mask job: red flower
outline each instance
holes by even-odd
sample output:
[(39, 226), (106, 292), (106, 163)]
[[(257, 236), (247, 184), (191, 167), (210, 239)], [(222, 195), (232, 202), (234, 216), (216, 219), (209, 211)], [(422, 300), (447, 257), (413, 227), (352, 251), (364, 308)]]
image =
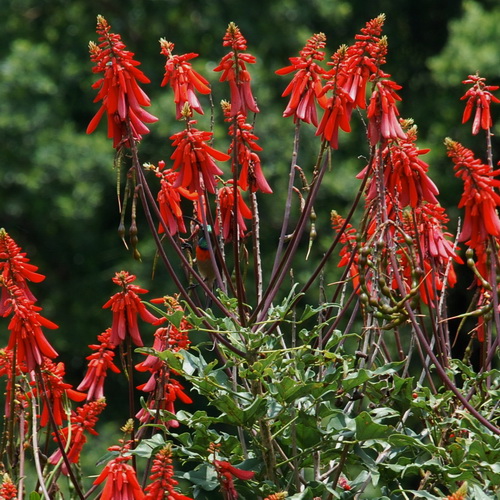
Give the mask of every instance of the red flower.
[(4, 315), (7, 308), (6, 301), (9, 297), (9, 291), (5, 285), (9, 281), (21, 289), (29, 300), (35, 302), (36, 298), (30, 291), (26, 281), (38, 283), (44, 280), (45, 276), (36, 272), (39, 268), (34, 265), (30, 264), (25, 252), (21, 252), (21, 248), (16, 243), (3, 228), (0, 228), (0, 285), (1, 289), (0, 302), (0, 315)]
[(230, 88), (232, 116), (236, 116), (240, 112), (246, 115), (248, 111), (260, 112), (251, 91), (251, 79), (250, 74), (246, 68), (246, 64), (252, 64), (256, 62), (256, 58), (250, 54), (240, 52), (247, 49), (247, 42), (236, 25), (232, 21), (228, 26), (226, 33), (223, 40), (223, 46), (232, 48), (232, 51), (224, 56), (214, 71), (222, 73), (220, 81), (228, 81)]
[(255, 474), (253, 471), (248, 471), (239, 469), (233, 466), (227, 461), (214, 460), (214, 464), (222, 489), (225, 500), (235, 500), (238, 498), (238, 494), (234, 486), (233, 476), (241, 480), (249, 480), (253, 478)]
[(13, 500), (17, 499), (18, 495), (17, 488), (7, 473), (3, 473), (3, 479), (2, 483), (0, 487), (0, 499), (5, 500)]
[(130, 455), (128, 456), (119, 456), (109, 461), (101, 473), (94, 482), (94, 486), (106, 481), (104, 488), (99, 500), (143, 500), (145, 496), (138, 482), (136, 473), (133, 467), (125, 463), (133, 457)]
[[(100, 399), (86, 404), (79, 408), (72, 415), (70, 419), (70, 425), (59, 430), (61, 441), (66, 450), (66, 455), (71, 463), (78, 463), (80, 459), (80, 454), (87, 439), (84, 432), (88, 432), (94, 435), (98, 435), (94, 428), (98, 420), (99, 414), (103, 411), (106, 406), (104, 399)], [(60, 447), (49, 457), (48, 462), (55, 465), (62, 460), (62, 453)], [(64, 461), (62, 464), (62, 472), (68, 476), (68, 470)], [(68, 439), (70, 440), (68, 447)], [(58, 439), (54, 438), (55, 442)]]
[[(347, 48), (344, 60), (340, 69), (338, 83), (349, 95), (353, 103), (353, 107), (366, 108), (366, 86), (371, 77), (379, 73), (379, 67), (386, 62), (385, 58), (387, 51), (387, 45), (384, 39), (380, 38), (386, 15), (382, 14), (377, 17), (367, 22), (364, 28), (361, 29), (361, 33), (355, 36), (356, 41), (355, 44)], [(335, 66), (335, 62), (329, 64)]]
[[(272, 191), (263, 174), (260, 159), (256, 151), (262, 151), (262, 149), (256, 142), (259, 138), (253, 132), (253, 126), (246, 122), (246, 116), (239, 112), (234, 119), (231, 115), (231, 104), (226, 101), (222, 101), (222, 106), (226, 120), (231, 123), (229, 130), (229, 135), (234, 138), (228, 151), (230, 155), (235, 147), (236, 149), (236, 163), (241, 168), (238, 180), (238, 185), (246, 192), (249, 188), (253, 192), (260, 191), (271, 195)], [(233, 172), (236, 167), (233, 163)]]
[[(171, 235), (181, 232), (186, 232), (186, 229), (181, 207), (181, 195), (190, 200), (194, 200), (198, 197), (198, 193), (192, 193), (180, 186), (175, 187), (175, 183), (179, 174), (171, 169), (165, 169), (165, 161), (159, 161), (156, 175), (161, 178), (160, 187), (157, 198), (161, 216)], [(164, 233), (164, 225), (160, 222), (158, 230), (159, 234)]]
[[(72, 389), (72, 385), (64, 382), (63, 378), (65, 375), (65, 367), (63, 362), (54, 363), (46, 358), (41, 367), (41, 371), (43, 380), (43, 384), (38, 383), (38, 385), (34, 392), (41, 394), (44, 390), (43, 408), (40, 420), (40, 426), (45, 427), (49, 421), (49, 410), (48, 405), (50, 405), (54, 419), (54, 423), (59, 426), (68, 418), (64, 408), (67, 398), (73, 401), (81, 402), (86, 398), (86, 394)], [(36, 381), (31, 384), (35, 385)]]
[(176, 105), (176, 119), (182, 118), (182, 110), (186, 102), (189, 104), (190, 109), (194, 110), (200, 114), (204, 114), (203, 110), (195, 93), (196, 90), (202, 94), (208, 94), (211, 92), (208, 81), (193, 69), (189, 60), (198, 56), (198, 54), (192, 53), (185, 54), (180, 56), (171, 54), (174, 48), (174, 44), (163, 39), (160, 39), (161, 53), (167, 57), (165, 68), (165, 74), (161, 84), (162, 87), (169, 83), (174, 91), (174, 101)]
[(179, 484), (174, 478), (174, 470), (172, 465), (171, 450), (171, 446), (167, 445), (155, 454), (152, 465), (150, 478), (152, 481), (146, 488), (146, 499), (155, 500), (192, 500), (191, 498), (177, 492), (174, 488)]
[(226, 161), (230, 159), (230, 156), (215, 149), (205, 143), (212, 138), (212, 132), (202, 132), (191, 126), (197, 122), (195, 120), (188, 122), (186, 129), (171, 136), (175, 150), (171, 157), (174, 161), (172, 170), (179, 170), (179, 173), (172, 187), (181, 187), (186, 189), (190, 192), (195, 192), (202, 196), (206, 188), (211, 193), (215, 192), (216, 177), (223, 174), (222, 170), (215, 164), (214, 159), (218, 161)]
[(466, 207), (462, 231), (459, 237), (459, 241), (465, 241), (467, 245), (473, 248), (479, 247), (491, 236), (500, 237), (500, 221), (496, 210), (500, 202), (500, 197), (494, 190), (500, 186), (500, 181), (493, 178), (500, 174), (500, 170), (492, 171), (489, 166), (474, 158), (472, 151), (464, 147), (459, 143), (447, 138), (445, 142), (448, 156), (453, 160), (455, 175), (464, 181), (464, 190), (458, 208)]
[[(401, 208), (408, 206), (416, 208), (424, 201), (437, 205), (436, 196), (439, 192), (437, 187), (427, 175), (429, 165), (418, 157), (422, 155), (428, 153), (430, 149), (418, 149), (415, 144), (417, 137), (415, 125), (408, 130), (406, 139), (401, 139), (397, 141), (393, 141), (382, 150), (382, 160), (384, 171), (385, 190), (393, 196), (397, 196), (397, 202)], [(372, 177), (367, 193), (367, 200), (373, 200), (377, 195), (377, 180)], [(367, 171), (368, 166), (356, 177), (361, 179), (365, 176)]]
[(87, 391), (87, 400), (98, 400), (104, 397), (104, 382), (106, 378), (108, 368), (117, 373), (121, 372), (112, 361), (116, 353), (113, 352), (114, 346), (110, 343), (111, 329), (108, 329), (96, 338), (101, 344), (92, 344), (88, 346), (95, 352), (85, 358), (89, 361), (86, 374), (84, 378), (77, 389), (83, 391)]
[[(356, 251), (357, 242), (356, 244), (357, 233), (356, 229), (351, 224), (347, 224), (342, 232), (339, 240), (343, 245), (343, 246), (339, 254), (341, 258), (338, 267), (344, 267), (350, 263), (349, 273), (352, 279), (353, 288), (357, 290), (359, 286), (359, 281), (358, 254)], [(345, 223), (345, 219), (335, 211), (331, 211), (331, 220), (333, 229), (338, 233), (341, 231)], [(350, 259), (354, 252), (354, 259)]]
[(333, 149), (338, 149), (338, 136), (339, 128), (346, 132), (350, 132), (350, 120), (352, 109), (352, 99), (346, 91), (339, 87), (336, 87), (334, 96), (328, 99), (325, 111), (316, 133), (317, 136), (321, 135), (323, 140), (327, 140)]
[(492, 126), (492, 121), (490, 111), (490, 102), (500, 103), (500, 100), (494, 96), (491, 92), (499, 89), (499, 86), (485, 86), (485, 79), (475, 75), (471, 75), (461, 83), (468, 84), (474, 84), (465, 94), (460, 100), (468, 99), (466, 105), (461, 123), (467, 122), (471, 116), (472, 112), (475, 106), (475, 114), (473, 122), (472, 131), (473, 135), (477, 134), (481, 128), (488, 131)]
[(110, 343), (115, 347), (125, 340), (127, 333), (135, 345), (142, 347), (143, 344), (138, 327), (137, 318), (138, 314), (143, 321), (154, 324), (159, 320), (147, 310), (137, 294), (147, 293), (148, 291), (136, 285), (130, 284), (137, 278), (126, 271), (121, 271), (116, 274), (112, 281), (123, 288), (123, 291), (115, 294), (103, 306), (103, 308), (111, 308), (113, 312), (113, 320), (111, 332)]
[(34, 305), (34, 301), (27, 298), (25, 292), (11, 282), (4, 283), (10, 294), (10, 298), (6, 302), (6, 308), (3, 314), (4, 318), (12, 314), (8, 327), (11, 332), (8, 345), (8, 349), (12, 350), (17, 349), (17, 363), (21, 364), (25, 362), (29, 372), (39, 365), (43, 363), (44, 357), (53, 358), (57, 357), (57, 353), (52, 347), (43, 334), (42, 327), (55, 329), (59, 327), (38, 313), (43, 309)]
[[(218, 208), (221, 217), (216, 220), (221, 222), (216, 224), (215, 231), (217, 235), (222, 233), (223, 239), (227, 242), (232, 241), (234, 236), (233, 231), (234, 211), (236, 207), (236, 223), (238, 230), (239, 236), (242, 237), (247, 229), (244, 219), (252, 219), (252, 213), (250, 209), (246, 204), (239, 190), (235, 190), (231, 179), (218, 192)], [(235, 192), (237, 199), (235, 205)]]
[(94, 102), (102, 101), (101, 107), (89, 124), (87, 130), (88, 134), (92, 133), (96, 128), (102, 117), (106, 112), (108, 124), (108, 138), (113, 138), (113, 147), (117, 148), (123, 144), (129, 145), (129, 128), (134, 140), (139, 141), (149, 130), (143, 123), (152, 123), (159, 120), (141, 107), (150, 106), (150, 99), (139, 86), (137, 82), (146, 83), (151, 82), (137, 67), (140, 63), (133, 59), (134, 54), (126, 50), (119, 34), (110, 33), (111, 27), (102, 16), (97, 16), (97, 32), (101, 43), (97, 45), (91, 42), (89, 46), (91, 55), (91, 60), (96, 64), (93, 69), (93, 73), (104, 73), (103, 77), (91, 86), (99, 90)]
[[(402, 129), (397, 117), (399, 113), (396, 106), (396, 101), (401, 100), (399, 96), (395, 91), (402, 87), (390, 80), (381, 80), (376, 83), (376, 87), (371, 96), (367, 112), (367, 117), (369, 121), (368, 128), (368, 136), (372, 147), (379, 142), (381, 138), (394, 140), (401, 139), (406, 139), (406, 134)], [(390, 76), (385, 73), (384, 76)]]
[(300, 56), (289, 58), (291, 65), (277, 70), (276, 73), (280, 75), (285, 75), (290, 73), (296, 71), (295, 75), (284, 91), (281, 97), (291, 96), (283, 115), (285, 117), (293, 116), (295, 124), (298, 120), (318, 126), (316, 103), (317, 101), (324, 109), (326, 106), (326, 98), (322, 93), (321, 77), (327, 72), (314, 61), (322, 61), (324, 58), (324, 52), (320, 50), (325, 47), (326, 38), (323, 32), (312, 36), (307, 42), (305, 46), (300, 52)]

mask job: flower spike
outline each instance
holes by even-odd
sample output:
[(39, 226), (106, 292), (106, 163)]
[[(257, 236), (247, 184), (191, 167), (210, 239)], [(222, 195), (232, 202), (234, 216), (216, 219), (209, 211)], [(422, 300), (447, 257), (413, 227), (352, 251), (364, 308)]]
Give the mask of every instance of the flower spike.
[(103, 77), (91, 86), (95, 89), (99, 89), (94, 102), (102, 101), (102, 105), (87, 127), (87, 134), (93, 133), (105, 113), (107, 117), (108, 127), (108, 138), (113, 138), (113, 147), (118, 148), (124, 144), (129, 146), (129, 127), (134, 141), (140, 141), (149, 130), (144, 124), (155, 122), (159, 119), (142, 108), (150, 105), (150, 100), (137, 83), (150, 83), (150, 81), (137, 67), (140, 63), (133, 59), (134, 54), (126, 50), (119, 34), (110, 33), (111, 27), (102, 16), (97, 16), (97, 32), (100, 36), (98, 45), (92, 42), (89, 45), (91, 59), (95, 64), (93, 73), (103, 73)]

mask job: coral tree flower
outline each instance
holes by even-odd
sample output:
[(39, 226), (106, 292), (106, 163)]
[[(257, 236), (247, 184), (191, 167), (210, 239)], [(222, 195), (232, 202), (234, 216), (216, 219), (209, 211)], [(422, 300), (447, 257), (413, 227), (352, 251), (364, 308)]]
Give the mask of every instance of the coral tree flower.
[(210, 94), (210, 90), (209, 83), (206, 79), (193, 69), (191, 63), (187, 62), (199, 55), (195, 53), (190, 53), (178, 56), (171, 53), (174, 49), (174, 44), (162, 38), (160, 40), (161, 52), (167, 59), (165, 66), (165, 74), (161, 84), (162, 87), (169, 83), (174, 92), (174, 101), (176, 105), (176, 118), (181, 120), (183, 107), (187, 103), (191, 109), (202, 115), (204, 114), (203, 110), (195, 92), (196, 91), (202, 94)]
[[(356, 35), (354, 44), (350, 46), (341, 46), (333, 56), (328, 64), (333, 68), (326, 73), (328, 80), (323, 89), (322, 94), (332, 91), (333, 95), (329, 98), (325, 108), (325, 112), (318, 128), (316, 135), (321, 135), (323, 139), (328, 141), (332, 148), (338, 149), (338, 136), (339, 128), (346, 132), (350, 132), (350, 122), (352, 111), (356, 108), (366, 109), (366, 88), (369, 81), (373, 81), (378, 85), (380, 78), (390, 76), (380, 71), (380, 66), (386, 62), (387, 44), (385, 37), (380, 37), (385, 19), (383, 14), (366, 23), (365, 27), (361, 29), (361, 34)], [(376, 94), (374, 94), (372, 107), (368, 112), (375, 116), (377, 111), (376, 104)], [(392, 116), (393, 109), (386, 106), (383, 113), (387, 116)], [(369, 134), (371, 140), (376, 131), (373, 130)], [(380, 125), (374, 120), (371, 126)], [(383, 82), (379, 87), (385, 88)], [(384, 126), (387, 121), (384, 116)]]
[(94, 482), (93, 485), (98, 485), (105, 481), (105, 485), (101, 494), (100, 500), (142, 500), (146, 497), (138, 482), (136, 473), (133, 467), (125, 463), (133, 457), (130, 455), (128, 456), (120, 456), (109, 461), (101, 473)]
[(18, 494), (16, 485), (12, 481), (10, 477), (6, 472), (3, 475), (2, 483), (0, 487), (0, 498), (3, 500), (13, 500), (18, 498)]
[(117, 293), (110, 298), (103, 306), (103, 308), (111, 308), (113, 315), (113, 320), (110, 339), (110, 344), (115, 347), (122, 343), (128, 334), (135, 345), (141, 347), (144, 345), (141, 338), (138, 326), (137, 315), (139, 315), (143, 321), (154, 324), (159, 320), (147, 310), (137, 294), (147, 293), (148, 290), (143, 289), (136, 285), (130, 284), (137, 278), (126, 271), (121, 271), (116, 273), (112, 281), (123, 288), (123, 291)]
[(9, 297), (9, 292), (5, 284), (11, 282), (23, 291), (26, 297), (34, 302), (37, 300), (28, 287), (27, 281), (35, 283), (39, 283), (46, 279), (44, 275), (37, 273), (38, 267), (30, 263), (26, 253), (21, 251), (21, 249), (3, 228), (0, 228), (0, 286), (3, 281), (4, 286), (1, 286), (0, 295), (0, 315), (4, 314), (7, 308), (6, 301)]
[[(43, 399), (43, 407), (40, 419), (40, 426), (45, 427), (49, 421), (49, 404), (52, 411), (55, 425), (61, 426), (64, 420), (68, 418), (64, 407), (66, 403), (66, 398), (78, 402), (85, 400), (87, 394), (72, 389), (72, 385), (64, 382), (63, 379), (65, 375), (65, 367), (63, 362), (55, 363), (46, 358), (40, 368), (44, 384), (33, 392), (38, 393), (43, 393), (45, 397)], [(33, 386), (36, 383), (32, 382)]]
[(274, 73), (284, 75), (294, 72), (296, 72), (291, 81), (282, 94), (282, 98), (291, 95), (288, 104), (283, 114), (284, 117), (293, 116), (295, 124), (300, 120), (318, 126), (316, 103), (317, 102), (325, 109), (327, 100), (322, 93), (322, 88), (321, 77), (327, 72), (314, 61), (323, 61), (325, 53), (321, 50), (326, 46), (326, 36), (322, 33), (312, 35), (300, 52), (298, 57), (293, 57), (289, 58), (291, 65), (280, 69)]
[(500, 237), (500, 220), (498, 216), (497, 209), (500, 203), (500, 197), (494, 189), (500, 187), (500, 180), (494, 178), (500, 174), (500, 170), (493, 171), (490, 167), (474, 157), (472, 151), (464, 147), (459, 143), (448, 138), (445, 141), (448, 155), (454, 163), (455, 176), (461, 178), (464, 183), (464, 190), (458, 208), (466, 207), (462, 231), (459, 237), (459, 241), (465, 241), (467, 245), (473, 248), (480, 248), (490, 236)]
[(206, 143), (212, 138), (212, 132), (206, 132), (198, 130), (192, 126), (196, 121), (192, 120), (187, 123), (186, 129), (171, 136), (175, 150), (171, 156), (174, 161), (172, 169), (180, 171), (172, 187), (180, 187), (184, 188), (190, 192), (195, 192), (200, 196), (204, 194), (205, 188), (211, 193), (215, 193), (216, 177), (223, 174), (222, 170), (216, 165), (214, 160), (221, 161), (226, 161), (230, 159), (230, 156), (211, 147)]
[[(417, 135), (417, 126), (412, 126), (405, 135), (405, 139), (391, 140), (382, 151), (382, 163), (384, 170), (384, 180), (387, 192), (397, 197), (397, 203), (402, 208), (409, 206), (416, 208), (423, 202), (438, 204), (437, 197), (439, 190), (427, 174), (429, 165), (419, 157), (431, 151), (427, 149), (418, 149), (416, 145)], [(367, 201), (373, 200), (377, 195), (377, 180), (372, 177), (367, 192)], [(360, 179), (364, 178), (371, 166), (368, 166), (356, 176)], [(407, 121), (408, 125), (412, 123), (411, 119)], [(377, 167), (379, 159), (375, 158)]]
[(227, 461), (214, 460), (214, 464), (221, 486), (225, 500), (235, 500), (239, 497), (234, 485), (234, 478), (242, 480), (249, 480), (253, 478), (255, 474), (253, 471), (248, 471), (236, 468)]
[(167, 445), (155, 454), (152, 465), (150, 478), (152, 481), (146, 488), (146, 500), (192, 500), (191, 498), (179, 493), (174, 489), (178, 484), (174, 477), (174, 469), (172, 465), (172, 453), (170, 445)]
[[(376, 87), (372, 94), (367, 111), (368, 125), (368, 135), (371, 147), (377, 144), (382, 138), (386, 140), (390, 139), (394, 140), (401, 139), (405, 139), (406, 135), (401, 126), (398, 119), (399, 113), (396, 106), (396, 101), (402, 100), (396, 92), (401, 86), (390, 80), (381, 80), (376, 83)], [(386, 73), (385, 76), (391, 76)]]
[(89, 45), (91, 59), (95, 64), (93, 73), (103, 73), (103, 77), (91, 86), (95, 89), (99, 89), (94, 102), (102, 101), (101, 107), (88, 125), (87, 131), (88, 135), (95, 130), (103, 115), (106, 114), (108, 126), (108, 138), (113, 138), (113, 148), (119, 147), (123, 144), (129, 145), (129, 128), (134, 141), (141, 141), (142, 135), (150, 132), (145, 123), (157, 122), (157, 118), (143, 109), (151, 104), (149, 99), (137, 82), (144, 83), (151, 82), (137, 67), (140, 63), (133, 59), (134, 54), (126, 50), (119, 34), (110, 33), (111, 27), (102, 16), (97, 16), (97, 32), (100, 36), (98, 45), (92, 42)]
[[(198, 194), (189, 192), (188, 190), (180, 186), (175, 186), (176, 181), (180, 173), (171, 169), (165, 169), (165, 161), (158, 161), (158, 168), (154, 170), (156, 174), (160, 179), (160, 189), (157, 196), (158, 205), (163, 221), (166, 225), (170, 234), (173, 235), (179, 232), (186, 232), (186, 230), (181, 205), (181, 196), (193, 201), (197, 199)], [(160, 222), (158, 230), (159, 234), (165, 233), (164, 224)]]
[(114, 346), (110, 343), (111, 329), (108, 329), (97, 337), (99, 344), (92, 344), (88, 346), (95, 352), (87, 357), (88, 362), (87, 371), (84, 378), (76, 390), (87, 391), (87, 400), (99, 400), (104, 397), (104, 383), (109, 368), (116, 373), (120, 372), (119, 368), (114, 364), (113, 359), (115, 355), (113, 350)]
[[(87, 436), (83, 433), (87, 432), (93, 435), (98, 435), (94, 428), (98, 420), (98, 417), (106, 406), (105, 399), (90, 402), (77, 409), (70, 417), (70, 425), (59, 430), (60, 438), (64, 447), (67, 448), (66, 454), (70, 463), (78, 463), (80, 459), (80, 455), (84, 445), (87, 441)], [(60, 447), (49, 457), (48, 462), (54, 465), (58, 463), (62, 458), (62, 453)], [(65, 461), (62, 464), (62, 472), (68, 476), (68, 472)], [(58, 439), (54, 438), (55, 442)]]
[[(332, 227), (339, 236), (339, 241), (343, 246), (339, 253), (341, 258), (337, 267), (343, 267), (349, 265), (349, 273), (352, 280), (353, 287), (359, 294), (359, 287), (360, 283), (359, 278), (359, 271), (358, 264), (359, 256), (356, 250), (356, 244), (357, 230), (350, 224), (345, 224), (345, 219), (335, 211), (331, 211), (331, 219)], [(346, 227), (342, 230), (344, 226)]]
[(52, 347), (44, 335), (42, 328), (56, 329), (58, 326), (38, 313), (42, 309), (34, 305), (33, 301), (27, 298), (24, 292), (10, 281), (5, 284), (9, 291), (11, 296), (6, 302), (7, 308), (2, 316), (6, 317), (12, 313), (12, 317), (7, 328), (10, 330), (10, 335), (8, 345), (9, 350), (17, 349), (17, 363), (25, 363), (29, 372), (43, 363), (45, 357), (53, 359), (57, 357), (57, 353)]
[(250, 209), (246, 204), (239, 190), (235, 188), (231, 179), (217, 192), (218, 200), (217, 206), (220, 213), (220, 223), (215, 224), (215, 232), (217, 235), (222, 234), (223, 238), (226, 242), (232, 241), (234, 236), (234, 218), (236, 209), (236, 224), (239, 237), (243, 237), (247, 228), (244, 219), (252, 219), (252, 213)]
[(475, 107), (474, 118), (472, 128), (472, 134), (475, 135), (482, 129), (487, 130), (492, 127), (492, 122), (490, 110), (490, 102), (500, 103), (500, 100), (494, 96), (491, 92), (499, 89), (499, 86), (488, 86), (484, 84), (486, 79), (475, 75), (471, 75), (461, 83), (473, 85), (460, 100), (467, 99), (466, 107), (463, 114), (462, 123), (467, 122), (470, 118)]
[(272, 191), (263, 174), (260, 159), (257, 153), (263, 150), (256, 142), (259, 138), (253, 133), (253, 126), (246, 122), (246, 116), (240, 112), (234, 118), (231, 114), (231, 104), (226, 101), (222, 101), (221, 105), (225, 116), (225, 121), (230, 123), (229, 130), (229, 134), (233, 139), (227, 153), (231, 154), (236, 148), (236, 156), (233, 160), (233, 173), (235, 169), (235, 163), (241, 168), (238, 179), (238, 185), (245, 191), (249, 190), (252, 192), (260, 191), (271, 195)]
[(247, 43), (238, 27), (232, 21), (228, 26), (226, 33), (223, 39), (223, 46), (227, 47), (231, 47), (232, 50), (222, 58), (219, 64), (214, 70), (216, 72), (222, 72), (220, 79), (221, 82), (228, 81), (230, 88), (231, 112), (232, 116), (236, 116), (240, 112), (245, 115), (250, 111), (258, 114), (259, 110), (251, 90), (251, 78), (246, 66), (248, 64), (253, 64), (257, 61), (254, 56), (248, 53), (242, 53), (241, 51), (247, 50)]

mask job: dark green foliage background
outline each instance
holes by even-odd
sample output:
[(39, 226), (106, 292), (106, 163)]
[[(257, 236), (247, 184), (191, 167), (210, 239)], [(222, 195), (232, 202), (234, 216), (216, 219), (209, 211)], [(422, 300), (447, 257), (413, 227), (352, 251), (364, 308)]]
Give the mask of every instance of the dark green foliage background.
[[(260, 198), (266, 218), (262, 236), (264, 255), (270, 255), (276, 245), (293, 136), (293, 121), (281, 118), (286, 101), (279, 96), (289, 80), (275, 75), (273, 71), (286, 65), (290, 56), (295, 56), (312, 33), (322, 31), (327, 35), (328, 58), (340, 44), (349, 43), (367, 20), (383, 12), (387, 15), (385, 32), (390, 40), (387, 70), (402, 87), (401, 115), (415, 118), (420, 130), (420, 146), (433, 148), (428, 157), (431, 175), (442, 191), (441, 200), (455, 223), (460, 187), (445, 156), (442, 140), (447, 134), (482, 153), (484, 144), (470, 137), (470, 124), (461, 126), (463, 85), (459, 82), (477, 69), (494, 84), (500, 82), (500, 57), (498, 53), (500, 10), (495, 1), (425, 0), (410, 2), (386, 0), (278, 1), (256, 0), (252, 2), (176, 0), (71, 0), (3, 0), (0, 5), (0, 227), (4, 227), (47, 277), (45, 282), (32, 288), (49, 318), (60, 325), (60, 331), (50, 334), (50, 339), (64, 356), (72, 383), (80, 382), (89, 343), (111, 323), (111, 314), (100, 307), (115, 290), (109, 278), (122, 267), (141, 276), (140, 283), (157, 294), (176, 292), (161, 269), (151, 285), (150, 280), (154, 250), (144, 223), (140, 228), (142, 264), (135, 262), (115, 234), (118, 221), (112, 144), (105, 137), (105, 126), (89, 137), (84, 130), (97, 109), (91, 84), (95, 81), (88, 55), (88, 40), (95, 40), (95, 16), (102, 13), (136, 57), (153, 83), (144, 88), (153, 101), (152, 112), (161, 118), (141, 145), (141, 161), (155, 162), (171, 155), (169, 136), (182, 128), (175, 122), (171, 91), (160, 88), (164, 59), (159, 53), (158, 39), (162, 36), (175, 43), (177, 53), (199, 52), (195, 67), (215, 84), (219, 76), (210, 71), (226, 51), (220, 43), (229, 20), (239, 25), (259, 63), (252, 68), (254, 89), (261, 111), (256, 123), (256, 134), (261, 137), (263, 167), (276, 194)], [(317, 227), (319, 235), (312, 254), (320, 257), (331, 238), (329, 211), (335, 209), (342, 213), (360, 183), (353, 176), (363, 168), (367, 149), (360, 140), (362, 130), (358, 123), (352, 136), (341, 136), (341, 150), (333, 156), (334, 171), (325, 182), (330, 191), (319, 198)], [(312, 167), (318, 145), (310, 132), (298, 163), (307, 171)], [(226, 149), (227, 143), (219, 113), (217, 148)], [(228, 97), (226, 85), (214, 86), (214, 102)], [(299, 279), (308, 274), (307, 262), (296, 274)], [(206, 127), (207, 116), (199, 121)]]

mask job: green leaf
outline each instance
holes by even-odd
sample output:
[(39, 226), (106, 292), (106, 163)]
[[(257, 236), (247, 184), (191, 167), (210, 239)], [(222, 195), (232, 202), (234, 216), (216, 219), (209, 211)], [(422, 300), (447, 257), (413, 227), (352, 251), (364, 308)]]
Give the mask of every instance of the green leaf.
[(349, 391), (352, 389), (361, 385), (370, 379), (370, 375), (368, 371), (364, 369), (362, 369), (356, 372), (350, 373), (342, 380), (342, 385), (345, 391)]
[(424, 498), (432, 500), (439, 500), (442, 498), (431, 494), (425, 491), (415, 490), (397, 490), (399, 491), (403, 491), (411, 493), (416, 496), (413, 497), (416, 498)]
[(40, 494), (34, 491), (29, 494), (29, 500), (40, 500), (41, 498)]
[(142, 439), (139, 444), (135, 449), (131, 451), (131, 455), (132, 454), (139, 456), (143, 458), (149, 458), (161, 448), (165, 446), (165, 442), (164, 438), (162, 434), (154, 434), (151, 438), (147, 439)]
[(370, 414), (366, 412), (363, 412), (355, 418), (356, 426), (356, 432), (355, 437), (360, 441), (375, 439), (380, 439), (388, 436), (392, 430), (391, 426), (381, 424), (374, 422)]
[(183, 474), (179, 477), (186, 479), (206, 491), (211, 491), (219, 486), (216, 473), (213, 467), (204, 464), (196, 470), (190, 471)]

